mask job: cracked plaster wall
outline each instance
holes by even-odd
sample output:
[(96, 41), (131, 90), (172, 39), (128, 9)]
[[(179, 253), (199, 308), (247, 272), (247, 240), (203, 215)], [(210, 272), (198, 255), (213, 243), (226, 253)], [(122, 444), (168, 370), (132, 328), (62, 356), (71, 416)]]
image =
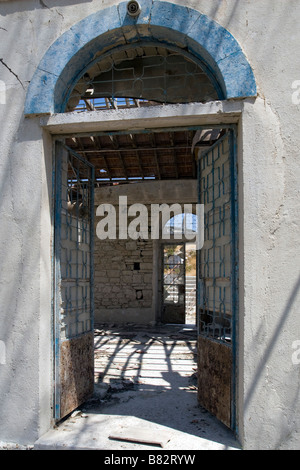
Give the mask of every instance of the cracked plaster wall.
[[(240, 267), (239, 374), (238, 394), (239, 406), (239, 435), (245, 449), (299, 448), (300, 411), (299, 406), (300, 365), (292, 362), (293, 342), (300, 339), (299, 304), (299, 150), (300, 145), (299, 128), (300, 105), (292, 102), (292, 83), (300, 78), (298, 59), (300, 4), (297, 0), (216, 0), (186, 0), (184, 5), (194, 8), (214, 19), (231, 32), (241, 45), (253, 69), (258, 87), (258, 97), (255, 102), (246, 101), (239, 128)], [(23, 114), (26, 89), (41, 59), (50, 46), (59, 36), (88, 15), (119, 2), (90, 0), (12, 1), (0, 2), (0, 79), (5, 82), (5, 104), (1, 99), (0, 110), (1, 150), (0, 156), (1, 194), (0, 254), (1, 265), (0, 284), (0, 340), (6, 344), (5, 364), (0, 364), (0, 440), (24, 443), (32, 442), (50, 427), (51, 415), (51, 283), (50, 241), (51, 235), (51, 138), (39, 127), (39, 118), (25, 119)]]

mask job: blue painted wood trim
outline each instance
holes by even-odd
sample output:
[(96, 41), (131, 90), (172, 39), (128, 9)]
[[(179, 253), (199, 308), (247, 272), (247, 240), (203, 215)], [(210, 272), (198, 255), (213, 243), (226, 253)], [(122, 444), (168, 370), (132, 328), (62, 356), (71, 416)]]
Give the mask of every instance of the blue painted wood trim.
[(117, 46), (129, 44), (141, 41), (159, 41), (165, 44), (174, 45), (184, 48), (204, 63), (219, 85), (225, 99), (249, 97), (256, 96), (256, 85), (253, 72), (240, 46), (232, 35), (224, 28), (213, 20), (193, 9), (163, 1), (155, 0), (141, 0), (142, 12), (137, 18), (130, 18), (126, 12), (126, 1), (93, 14), (80, 21), (56, 40), (47, 51), (36, 70), (28, 89), (25, 105), (25, 115), (50, 114), (56, 112), (64, 112), (64, 105), (67, 95), (80, 77), (82, 70), (104, 52)]

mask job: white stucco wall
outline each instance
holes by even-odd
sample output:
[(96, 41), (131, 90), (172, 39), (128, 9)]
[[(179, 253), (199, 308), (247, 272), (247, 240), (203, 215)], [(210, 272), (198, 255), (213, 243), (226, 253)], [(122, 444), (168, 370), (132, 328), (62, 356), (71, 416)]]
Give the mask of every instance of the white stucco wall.
[[(258, 98), (244, 103), (239, 126), (240, 279), (239, 364), (239, 434), (245, 449), (299, 448), (300, 413), (299, 404), (300, 366), (295, 359), (293, 344), (300, 339), (299, 296), (299, 188), (300, 174), (298, 161), (300, 108), (291, 85), (300, 78), (300, 70), (298, 58), (300, 7), (299, 0), (215, 0), (187, 0), (174, 2), (200, 10), (229, 30), (242, 47), (253, 69), (258, 84)], [(24, 118), (24, 102), (28, 85), (41, 59), (49, 47), (60, 35), (85, 16), (118, 2), (89, 0), (13, 1), (0, 2), (0, 79), (5, 85), (5, 93), (1, 85), (0, 110), (1, 151), (0, 156), (1, 208), (0, 241), (0, 339), (5, 345), (5, 360), (0, 361), (0, 439), (24, 443), (32, 442), (50, 427), (51, 417), (51, 254), (50, 250), (51, 228), (50, 210), (52, 185), (51, 140), (46, 130), (41, 130), (39, 118)]]

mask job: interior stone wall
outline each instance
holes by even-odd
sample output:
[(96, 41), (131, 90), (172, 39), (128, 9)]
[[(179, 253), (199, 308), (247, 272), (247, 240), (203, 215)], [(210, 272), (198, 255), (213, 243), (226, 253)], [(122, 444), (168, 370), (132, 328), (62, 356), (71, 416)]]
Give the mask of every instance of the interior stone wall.
[(94, 293), (95, 305), (95, 322), (116, 322), (137, 321), (143, 324), (155, 319), (155, 312), (153, 308), (153, 240), (103, 240), (96, 239), (95, 244), (94, 260), (95, 272), (95, 289)]
[[(102, 217), (97, 216), (97, 206), (101, 204), (110, 204), (115, 208), (116, 216), (116, 239), (109, 239), (100, 240), (96, 235), (95, 239), (94, 262), (94, 279), (95, 323), (120, 323), (133, 322), (142, 324), (155, 323), (160, 318), (160, 298), (161, 294), (160, 285), (161, 279), (160, 248), (162, 240), (152, 240), (151, 235), (151, 203), (161, 204), (186, 203), (189, 196), (189, 203), (195, 203), (197, 197), (196, 190), (196, 181), (176, 181), (156, 181), (99, 188), (95, 190), (96, 215), (95, 220), (96, 225)], [(130, 238), (120, 239), (119, 234), (119, 196), (127, 197), (128, 207), (138, 201), (146, 207), (148, 212), (148, 239), (140, 238), (136, 240)], [(133, 219), (132, 217), (127, 217), (127, 227)]]

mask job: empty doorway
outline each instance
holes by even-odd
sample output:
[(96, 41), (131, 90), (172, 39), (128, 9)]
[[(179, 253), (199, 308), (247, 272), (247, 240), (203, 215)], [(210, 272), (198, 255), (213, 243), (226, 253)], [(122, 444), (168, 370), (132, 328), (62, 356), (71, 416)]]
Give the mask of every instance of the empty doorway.
[[(162, 293), (161, 308), (161, 321), (164, 323), (188, 324), (192, 327), (196, 327), (196, 311), (197, 247), (196, 238), (198, 234), (198, 227), (200, 214), (195, 215), (195, 204), (188, 207), (184, 205), (186, 212), (183, 213), (179, 212), (168, 220), (163, 229), (163, 233), (164, 237), (169, 239), (168, 244), (165, 239), (162, 244), (161, 255), (162, 274), (161, 278), (162, 282), (161, 293)], [(187, 241), (192, 238), (192, 242)], [(176, 206), (173, 207), (176, 212)]]
[(185, 322), (186, 308), (186, 287), (185, 276), (186, 266), (185, 243), (181, 244), (163, 244), (163, 284), (162, 315), (162, 319), (163, 323), (173, 323), (184, 324)]
[[(95, 199), (94, 212), (90, 217), (95, 217), (98, 204), (107, 204), (119, 199), (120, 195), (126, 195), (129, 205), (136, 202), (136, 198), (149, 209), (149, 205), (167, 200), (170, 204), (174, 203), (177, 190), (177, 203), (181, 185), (186, 193), (185, 182), (191, 187), (195, 182), (196, 194), (196, 201), (199, 195), (199, 181), (194, 176), (198, 174), (194, 167), (197, 163), (196, 156), (201, 151), (205, 153), (222, 139), (224, 132), (219, 130), (213, 142), (211, 140), (212, 132), (208, 133), (209, 140), (194, 139), (199, 129), (181, 129), (172, 129), (173, 146), (166, 145), (166, 135), (170, 138), (170, 131), (154, 131), (156, 143), (164, 138), (165, 145), (149, 146), (149, 141), (153, 139), (152, 133), (103, 133), (103, 135), (78, 135), (66, 138), (64, 146), (70, 155), (79, 156), (79, 162), (85, 162), (97, 175), (93, 181), (93, 191)], [(127, 325), (127, 332), (132, 327), (131, 336), (137, 324), (156, 325), (162, 320), (158, 313), (159, 279), (157, 259), (161, 256), (161, 245), (166, 248), (163, 272), (169, 276), (175, 273), (177, 292), (170, 291), (173, 282), (164, 283), (169, 296), (173, 295), (173, 306), (183, 309), (183, 317), (176, 323), (184, 324), (186, 312), (186, 277), (188, 258), (193, 258), (193, 244), (188, 251), (185, 243), (178, 243), (174, 246), (169, 242), (163, 246), (161, 239), (152, 241), (148, 229), (148, 236), (122, 240), (98, 239), (95, 235), (91, 275), (91, 297), (94, 301), (96, 317), (96, 324), (109, 330), (109, 326)], [(69, 194), (78, 194), (78, 187), (86, 183), (86, 175), (82, 177), (78, 173), (76, 178), (69, 176)], [(76, 346), (72, 350), (70, 363), (74, 366), (73, 357), (82, 357), (82, 350)], [(103, 377), (96, 367), (94, 376), (97, 386)], [(77, 270), (84, 265), (78, 256), (75, 263)], [(184, 201), (194, 202), (190, 191), (185, 196)], [(179, 178), (181, 167), (185, 172), (186, 178)], [(172, 188), (171, 194), (165, 192), (169, 183)], [(160, 197), (153, 189), (153, 183), (161, 193)], [(167, 344), (165, 352), (172, 343), (175, 349), (175, 342), (170, 338), (171, 343)], [(67, 215), (72, 218), (75, 213), (69, 210)], [(64, 387), (64, 392), (69, 395), (71, 390)], [(132, 221), (129, 210), (128, 227)], [(218, 184), (223, 185), (224, 173)], [(172, 318), (163, 323), (175, 323)], [(198, 352), (193, 348), (192, 354), (196, 357)], [(197, 269), (193, 264), (192, 268), (197, 276)], [(184, 298), (183, 304), (180, 297), (183, 292)], [(113, 363), (113, 356), (109, 356), (109, 361)], [(169, 194), (169, 199), (164, 198), (164, 194)], [(119, 304), (120, 299), (128, 304)], [(61, 346), (65, 345), (65, 341), (61, 339)], [(119, 206), (115, 213), (120, 215)], [(145, 175), (147, 168), (151, 174)], [(126, 308), (130, 314), (126, 318)], [(194, 329), (195, 341), (198, 337)], [(96, 215), (94, 229), (98, 220)], [(74, 171), (70, 165), (68, 171)], [(92, 326), (87, 332), (93, 332)], [(73, 370), (71, 376), (76, 378)], [(97, 256), (97, 245), (100, 256)], [(122, 342), (122, 334), (118, 339)], [(63, 372), (60, 368), (58, 375)], [(172, 177), (165, 177), (166, 173)], [(90, 325), (95, 325), (93, 320)], [(81, 396), (81, 402), (85, 401)], [(165, 373), (162, 368), (161, 374)]]

